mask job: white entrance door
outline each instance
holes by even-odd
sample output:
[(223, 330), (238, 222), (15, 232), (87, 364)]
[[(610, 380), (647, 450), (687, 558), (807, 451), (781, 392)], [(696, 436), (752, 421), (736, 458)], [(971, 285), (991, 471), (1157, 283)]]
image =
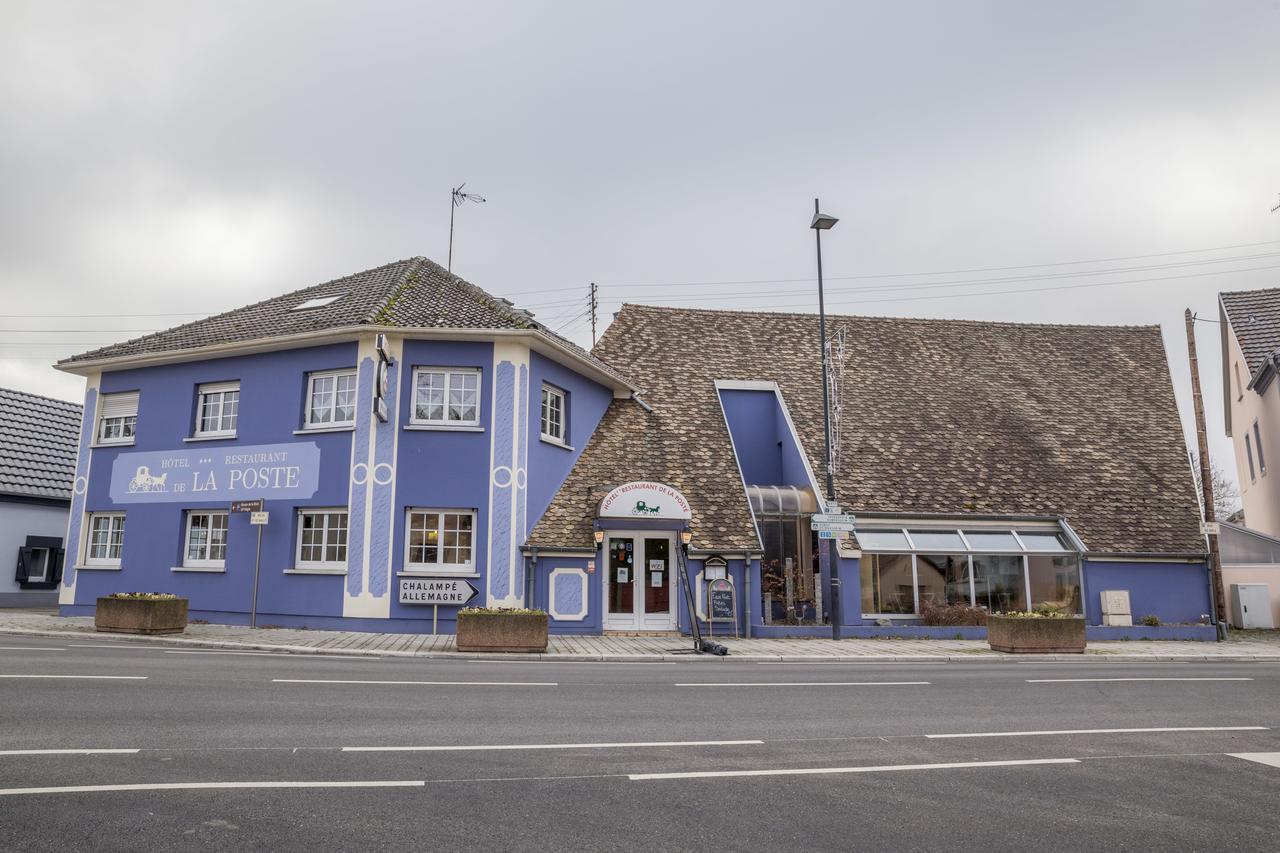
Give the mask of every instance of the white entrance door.
[(661, 531), (638, 531), (634, 532), (609, 532), (604, 543), (605, 583), (604, 629), (622, 631), (670, 631), (676, 629), (677, 595), (674, 585), (676, 581), (675, 535)]

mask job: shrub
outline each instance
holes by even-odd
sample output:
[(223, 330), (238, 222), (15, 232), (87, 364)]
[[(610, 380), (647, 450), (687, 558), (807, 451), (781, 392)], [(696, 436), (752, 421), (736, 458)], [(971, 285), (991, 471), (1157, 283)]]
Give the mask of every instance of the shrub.
[(179, 596), (170, 593), (148, 592), (117, 592), (105, 597), (116, 599), (151, 600), (168, 600), (180, 598)]
[(936, 604), (922, 601), (921, 608), (922, 624), (926, 626), (985, 626), (987, 617), (987, 611), (980, 607), (973, 607), (963, 603), (949, 604)]
[(1157, 627), (1161, 625), (1161, 620), (1157, 615), (1153, 614), (1144, 615), (1140, 620), (1140, 624), (1144, 626)]

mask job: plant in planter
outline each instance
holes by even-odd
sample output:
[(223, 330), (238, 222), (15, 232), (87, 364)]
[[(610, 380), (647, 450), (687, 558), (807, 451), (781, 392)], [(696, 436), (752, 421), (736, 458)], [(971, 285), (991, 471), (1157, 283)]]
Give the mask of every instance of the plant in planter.
[(456, 645), (459, 651), (470, 652), (542, 652), (546, 650), (548, 639), (548, 616), (545, 611), (517, 608), (463, 608), (458, 612)]
[(1003, 612), (991, 614), (987, 620), (988, 643), (993, 650), (1011, 653), (1083, 653), (1086, 645), (1084, 618), (1059, 605), (1038, 605), (1032, 612)]
[(188, 600), (169, 593), (137, 592), (125, 592), (97, 598), (95, 613), (95, 629), (100, 632), (150, 634), (183, 633), (188, 623)]

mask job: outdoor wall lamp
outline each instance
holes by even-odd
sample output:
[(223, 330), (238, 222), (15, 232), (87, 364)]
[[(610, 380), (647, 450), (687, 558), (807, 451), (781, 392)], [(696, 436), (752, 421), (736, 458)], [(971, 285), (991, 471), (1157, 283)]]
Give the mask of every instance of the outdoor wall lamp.
[(594, 540), (597, 545), (602, 544), (604, 539), (604, 531), (600, 529), (596, 529), (594, 532)]
[(680, 535), (681, 541), (683, 545), (687, 546), (691, 543), (692, 539), (692, 530), (683, 530)]

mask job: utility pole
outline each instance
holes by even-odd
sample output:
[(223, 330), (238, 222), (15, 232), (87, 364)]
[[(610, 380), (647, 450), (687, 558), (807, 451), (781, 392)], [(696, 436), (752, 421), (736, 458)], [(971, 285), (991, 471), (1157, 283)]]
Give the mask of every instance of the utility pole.
[[(837, 218), (820, 212), (819, 199), (814, 199), (814, 216), (810, 226), (815, 233), (816, 246), (819, 313), (819, 342), (821, 349), (821, 371), (825, 456), (825, 478), (826, 500), (823, 510), (827, 513), (835, 511), (834, 473), (831, 430), (829, 373), (829, 351), (826, 334), (823, 273), (821, 247), (821, 232), (829, 230), (838, 222)], [(841, 582), (839, 574), (839, 558), (836, 540), (828, 539), (829, 579), (829, 610), (832, 627), (832, 638), (839, 641), (842, 637), (841, 620)]]
[(597, 341), (597, 314), (598, 304), (597, 293), (598, 291), (596, 283), (591, 281), (589, 291), (589, 298), (591, 325), (592, 341), (594, 347)]
[[(1191, 378), (1202, 493), (1203, 521), (1213, 523), (1215, 519), (1213, 488), (1203, 401), (1199, 374), (1193, 315), (1189, 307), (1185, 312), (1185, 320)], [(1219, 638), (1224, 638), (1227, 616), (1218, 537), (1216, 533), (1209, 533), (1207, 537), (1209, 545), (1210, 567), (1215, 609), (1219, 627)]]

